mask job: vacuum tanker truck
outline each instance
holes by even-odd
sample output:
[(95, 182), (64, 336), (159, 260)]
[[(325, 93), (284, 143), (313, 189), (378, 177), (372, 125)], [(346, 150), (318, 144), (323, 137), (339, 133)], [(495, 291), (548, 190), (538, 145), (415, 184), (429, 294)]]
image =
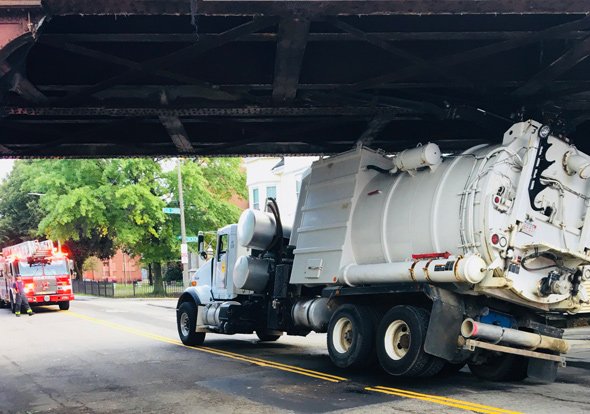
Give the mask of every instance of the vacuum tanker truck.
[(282, 334), (305, 335), (312, 331), (326, 333), (328, 353), (334, 364), (343, 368), (367, 367), (375, 361), (392, 376), (425, 377), (468, 364), (472, 372), (481, 378), (500, 381), (529, 377), (552, 381), (570, 345), (563, 338), (562, 322), (588, 307), (587, 282), (590, 278), (590, 157), (577, 150), (565, 137), (551, 132), (551, 127), (531, 121), (515, 123), (504, 135), (502, 144), (476, 146), (459, 153), (444, 153), (432, 143), (390, 155), (361, 146), (342, 154), (320, 159), (313, 164), (302, 181), (294, 223), (283, 223), (276, 201), (269, 199), (265, 211), (246, 210), (238, 222), (218, 230), (215, 255), (198, 270), (191, 285), (178, 300), (176, 321), (182, 343), (200, 346), (208, 332), (227, 334), (256, 333), (261, 341), (276, 341)]

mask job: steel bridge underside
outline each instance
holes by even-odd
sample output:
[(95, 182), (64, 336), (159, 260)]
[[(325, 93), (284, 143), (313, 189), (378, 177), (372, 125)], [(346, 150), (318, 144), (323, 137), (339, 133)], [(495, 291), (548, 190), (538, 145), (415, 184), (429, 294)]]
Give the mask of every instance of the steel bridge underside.
[(0, 157), (89, 157), (182, 155), (328, 154), (347, 150), (360, 143), (392, 152), (428, 142), (436, 142), (446, 151), (455, 151), (486, 142), (500, 142), (504, 131), (515, 121), (533, 118), (551, 126), (554, 132), (569, 137), (582, 150), (590, 153), (590, 7), (585, 0), (509, 0), (487, 1), (461, 0), (320, 1), (138, 0), (0, 0)]

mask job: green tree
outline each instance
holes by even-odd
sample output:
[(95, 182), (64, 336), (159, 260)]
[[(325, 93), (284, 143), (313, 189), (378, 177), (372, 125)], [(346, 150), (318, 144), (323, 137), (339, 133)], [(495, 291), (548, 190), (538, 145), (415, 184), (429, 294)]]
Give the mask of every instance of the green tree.
[(101, 267), (101, 263), (99, 259), (95, 256), (90, 256), (85, 260), (83, 264), (82, 269), (84, 272), (91, 272), (94, 279), (95, 273), (99, 271)]
[[(224, 158), (226, 159), (210, 159), (182, 160), (181, 165), (187, 234), (195, 235), (200, 231), (213, 230), (230, 223), (237, 221), (241, 210), (230, 202), (233, 197), (245, 197), (246, 192), (245, 175), (238, 159)], [(141, 254), (146, 263), (151, 263), (154, 279), (154, 293), (163, 293), (162, 278), (162, 263), (177, 260), (180, 252), (180, 221), (178, 215), (167, 215), (156, 229), (156, 233), (150, 234), (134, 244), (127, 244), (131, 250), (137, 254)], [(178, 207), (178, 171), (174, 169), (162, 175), (161, 186), (157, 187), (162, 199), (168, 200), (168, 206)]]
[[(247, 199), (246, 175), (240, 167), (240, 160), (235, 158), (200, 158), (195, 160), (184, 160), (181, 164), (187, 235), (194, 236), (200, 231), (211, 231), (223, 226), (237, 221), (241, 211), (233, 202), (238, 198)], [(178, 206), (178, 179), (177, 170), (168, 172), (167, 180), (170, 184), (171, 199), (170, 206)], [(174, 219), (174, 230), (180, 235), (180, 226), (179, 219)]]
[(17, 161), (12, 171), (0, 186), (0, 235), (0, 243), (4, 246), (15, 244), (35, 238), (39, 235), (38, 229), (39, 223), (45, 214), (39, 203), (39, 195), (29, 194), (27, 183), (31, 178), (31, 161)]
[[(161, 209), (166, 206), (178, 206), (176, 171), (163, 171), (160, 163), (152, 159), (117, 159), (113, 160), (49, 160), (19, 162), (3, 186), (5, 195), (0, 203), (0, 237), (5, 241), (16, 242), (38, 235), (64, 241), (75, 259), (77, 272), (81, 277), (84, 262), (90, 255), (105, 259), (113, 255), (117, 248), (123, 248), (128, 253), (141, 256), (144, 263), (151, 264), (154, 278), (154, 290), (156, 294), (163, 293), (162, 263), (178, 260), (181, 242), (177, 238), (180, 232), (178, 215), (165, 215)], [(245, 176), (237, 159), (222, 159), (201, 158), (182, 162), (183, 184), (188, 235), (196, 235), (198, 231), (212, 230), (237, 220), (240, 210), (231, 203), (232, 198), (246, 196)], [(43, 196), (30, 196), (30, 192), (39, 193)], [(17, 234), (11, 234), (11, 229), (18, 228)]]

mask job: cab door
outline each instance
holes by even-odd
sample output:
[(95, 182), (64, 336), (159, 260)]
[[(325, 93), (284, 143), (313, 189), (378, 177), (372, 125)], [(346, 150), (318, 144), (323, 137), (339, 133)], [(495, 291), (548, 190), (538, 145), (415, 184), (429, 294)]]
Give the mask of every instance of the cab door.
[(219, 232), (217, 237), (217, 242), (213, 280), (214, 297), (217, 299), (227, 299), (228, 271), (228, 243), (229, 235)]

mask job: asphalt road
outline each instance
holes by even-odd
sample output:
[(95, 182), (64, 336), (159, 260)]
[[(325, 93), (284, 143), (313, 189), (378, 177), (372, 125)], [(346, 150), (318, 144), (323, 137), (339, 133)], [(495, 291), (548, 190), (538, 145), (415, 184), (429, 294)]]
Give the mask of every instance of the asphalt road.
[(529, 382), (497, 384), (478, 380), (466, 369), (452, 376), (421, 380), (395, 380), (372, 367), (356, 373), (340, 370), (331, 365), (325, 349), (325, 335), (312, 334), (306, 338), (283, 337), (276, 343), (258, 343), (253, 335), (208, 335), (203, 348), (186, 348), (177, 339), (175, 323), (174, 300), (131, 300), (82, 297), (72, 303), (71, 311), (59, 312), (56, 307), (41, 308), (35, 316), (16, 318), (7, 310), (0, 310), (0, 413), (239, 413), (314, 412), (378, 413), (457, 413), (462, 412), (495, 413), (523, 412), (530, 413), (589, 413), (590, 361), (590, 330), (581, 329), (569, 333), (575, 344), (567, 368), (561, 370), (557, 382), (549, 385)]

